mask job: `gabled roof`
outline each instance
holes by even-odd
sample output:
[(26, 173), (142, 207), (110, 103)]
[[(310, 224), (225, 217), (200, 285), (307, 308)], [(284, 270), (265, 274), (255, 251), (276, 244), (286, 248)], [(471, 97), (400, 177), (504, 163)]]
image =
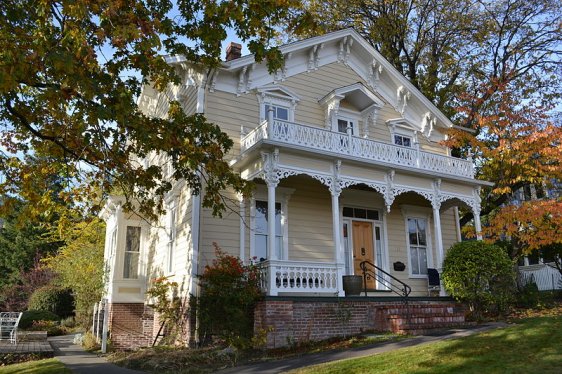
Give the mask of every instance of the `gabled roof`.
[[(248, 55), (223, 63), (221, 69), (217, 70), (209, 76), (210, 90), (214, 90), (216, 83), (221, 80), (221, 89), (226, 89), (226, 85), (232, 87), (237, 94), (247, 93), (256, 88), (281, 81), (293, 75), (318, 69), (322, 65), (337, 62), (347, 65), (368, 83), (371, 89), (381, 96), (406, 118), (412, 102), (419, 112), (431, 113), (435, 119), (436, 126), (449, 128), (453, 127), (453, 123), (424, 95), (354, 29), (349, 28), (290, 43), (279, 47), (285, 58), (285, 67), (274, 74), (269, 74), (264, 62), (257, 64), (253, 55)], [(174, 64), (178, 64), (186, 62), (185, 58), (178, 56), (168, 56), (165, 61)], [(294, 64), (300, 64), (300, 68), (295, 68)], [(229, 78), (224, 77), (229, 74)], [(300, 56), (297, 60), (296, 55)]]
[[(411, 94), (430, 111), (431, 111), (443, 126), (448, 127), (452, 127), (453, 123), (424, 95), (371, 45), (356, 31), (352, 28), (347, 28), (320, 36), (308, 38), (303, 40), (293, 42), (280, 47), (282, 54), (286, 56), (300, 50), (313, 48), (318, 45), (321, 50), (323, 44), (335, 41), (340, 41), (342, 55), (347, 55), (355, 53), (361, 54), (363, 58), (373, 58), (372, 63), (378, 64), (380, 70), (385, 71), (397, 84), (397, 89)], [(236, 70), (255, 63), (254, 55), (247, 55), (240, 58), (223, 63), (224, 68), (231, 71)], [(355, 70), (361, 75), (365, 75), (365, 71), (350, 64), (350, 67)]]

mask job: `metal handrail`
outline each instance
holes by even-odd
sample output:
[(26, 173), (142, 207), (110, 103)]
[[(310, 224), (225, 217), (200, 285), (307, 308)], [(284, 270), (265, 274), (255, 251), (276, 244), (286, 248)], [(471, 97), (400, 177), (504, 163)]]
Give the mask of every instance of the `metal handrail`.
[[(406, 303), (408, 297), (411, 292), (411, 287), (405, 283), (384, 270), (369, 261), (363, 261), (359, 264), (363, 274), (363, 279), (365, 296), (367, 296), (367, 280), (369, 276), (373, 277), (381, 282), (393, 292), (404, 298)], [(387, 281), (380, 273), (384, 274), (393, 280), (399, 283), (402, 287), (395, 284)], [(371, 269), (368, 269), (367, 266), (371, 267), (378, 271), (378, 273)]]

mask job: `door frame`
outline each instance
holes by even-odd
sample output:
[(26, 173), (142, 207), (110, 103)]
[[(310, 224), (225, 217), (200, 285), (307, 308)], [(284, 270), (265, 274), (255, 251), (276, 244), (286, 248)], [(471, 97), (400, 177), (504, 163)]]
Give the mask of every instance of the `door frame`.
[[(385, 271), (389, 273), (389, 267), (388, 244), (386, 232), (386, 215), (384, 211), (380, 209), (374, 209), (379, 211), (379, 216), (383, 219), (375, 220), (358, 218), (346, 217), (341, 216), (342, 246), (347, 249), (345, 264), (348, 266), (345, 270), (346, 274), (350, 275), (354, 275), (353, 256), (353, 237), (352, 222), (355, 221), (370, 222), (372, 225), (373, 255), (376, 265), (380, 267)], [(382, 264), (377, 264), (377, 257), (376, 253), (377, 249), (377, 242), (375, 234), (376, 227), (380, 228), (381, 239), (380, 237), (381, 247), (381, 258)], [(387, 288), (378, 280), (376, 280), (376, 290), (386, 290)], [(345, 239), (343, 232), (343, 225), (348, 224), (348, 235)], [(373, 208), (363, 208), (366, 209), (371, 209)]]

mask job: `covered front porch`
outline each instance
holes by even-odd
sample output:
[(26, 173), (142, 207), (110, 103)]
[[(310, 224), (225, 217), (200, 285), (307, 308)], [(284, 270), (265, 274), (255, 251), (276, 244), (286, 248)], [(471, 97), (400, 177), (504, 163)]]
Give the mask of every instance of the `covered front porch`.
[[(240, 258), (259, 264), (262, 270), (264, 290), (268, 296), (344, 296), (342, 276), (347, 275), (364, 275), (359, 264), (368, 262), (373, 273), (366, 279), (368, 294), (372, 296), (396, 296), (395, 289), (403, 289), (404, 283), (411, 287), (411, 296), (428, 296), (427, 268), (441, 269), (445, 250), (460, 239), (457, 205), (467, 205), (476, 213), (480, 208), (477, 186), (459, 184), (433, 176), (415, 174), (370, 166), (361, 166), (346, 160), (320, 159), (312, 160), (296, 153), (274, 148), (260, 153), (259, 157), (245, 163), (241, 171), (244, 177), (255, 181), (257, 186), (254, 196), (249, 199), (240, 199)], [(480, 222), (476, 219), (475, 227), (480, 233)]]

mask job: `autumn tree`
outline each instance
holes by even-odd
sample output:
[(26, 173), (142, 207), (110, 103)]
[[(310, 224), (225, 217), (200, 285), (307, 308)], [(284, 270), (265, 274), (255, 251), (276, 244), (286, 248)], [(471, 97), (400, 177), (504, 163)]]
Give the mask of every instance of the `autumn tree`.
[[(126, 208), (131, 208), (136, 200), (143, 214), (151, 215), (161, 207), (161, 196), (170, 190), (172, 181), (165, 179), (159, 166), (144, 167), (138, 160), (153, 152), (166, 152), (175, 171), (172, 179), (185, 179), (189, 187), (197, 194), (205, 184), (204, 205), (218, 213), (226, 207), (220, 191), (230, 188), (242, 193), (248, 192), (248, 184), (229, 168), (225, 156), (232, 146), (231, 139), (202, 115), (186, 116), (172, 97), (167, 118), (149, 118), (139, 111), (135, 102), (144, 84), (150, 84), (160, 91), (181, 81), (174, 67), (166, 62), (164, 55), (183, 55), (188, 63), (197, 64), (203, 69), (220, 64), (220, 47), (229, 27), (245, 42), (258, 61), (265, 59), (272, 70), (281, 63), (279, 50), (272, 45), (278, 25), (282, 23), (294, 29), (306, 24), (306, 17), (296, 9), (297, 0), (278, 0), (225, 2), (216, 0), (142, 1), (95, 0), (89, 1), (53, 0), (5, 0), (0, 3), (0, 170), (7, 178), (0, 185), (0, 192), (8, 201), (13, 194), (27, 193), (29, 176), (42, 176), (51, 172), (50, 168), (63, 169), (68, 182), (66, 189), (60, 192), (60, 199), (78, 201), (82, 204), (99, 203), (108, 192), (115, 188), (127, 198)], [(48, 211), (54, 204), (48, 187), (44, 192), (29, 197), (38, 212)], [(50, 156), (47, 164), (29, 164), (24, 156), (36, 153)]]
[(56, 277), (53, 281), (61, 287), (71, 289), (74, 295), (76, 316), (78, 321), (84, 324), (89, 323), (92, 312), (91, 307), (102, 298), (105, 278), (104, 251), (105, 223), (97, 218), (93, 218), (75, 223), (64, 231), (61, 235), (61, 239), (65, 243), (56, 254), (51, 255), (44, 260), (49, 269), (53, 271)]
[[(403, 74), (457, 124), (472, 131), (452, 131), (448, 144), (457, 156), (474, 155), (477, 178), (495, 182), (494, 187), (482, 189), (482, 216), (488, 216), (511, 202), (513, 192), (524, 186), (535, 185), (549, 187), (550, 181), (562, 179), (562, 126), (552, 115), (562, 96), (562, 82), (559, 78), (562, 71), (562, 3), (549, 0), (526, 1), (522, 0), (471, 0), (462, 2), (447, 0), (413, 0), (365, 1), (311, 0), (305, 3), (321, 27), (312, 33), (319, 33), (344, 27), (354, 27)], [(460, 221), (464, 226), (473, 218), (471, 210), (465, 210)]]

